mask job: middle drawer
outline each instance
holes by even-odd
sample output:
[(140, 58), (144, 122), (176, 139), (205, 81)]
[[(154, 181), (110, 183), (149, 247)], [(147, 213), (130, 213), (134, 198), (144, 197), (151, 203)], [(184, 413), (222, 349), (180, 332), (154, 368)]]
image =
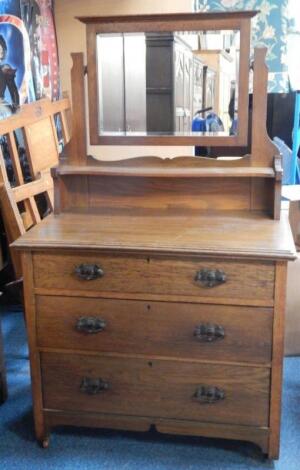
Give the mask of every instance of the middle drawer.
[(39, 347), (109, 352), (143, 354), (220, 361), (230, 361), (258, 363), (266, 363), (271, 361), (272, 328), (273, 312), (270, 308), (163, 302), (150, 302), (130, 300), (122, 300), (49, 296), (37, 296), (37, 339)]

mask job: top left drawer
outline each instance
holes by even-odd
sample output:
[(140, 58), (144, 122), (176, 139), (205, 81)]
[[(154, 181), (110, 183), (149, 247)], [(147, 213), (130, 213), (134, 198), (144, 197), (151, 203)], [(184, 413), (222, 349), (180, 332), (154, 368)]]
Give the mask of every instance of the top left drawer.
[[(180, 296), (184, 298), (188, 297), (198, 301), (208, 297), (218, 302), (222, 299), (232, 304), (238, 302), (254, 299), (267, 305), (271, 304), (274, 291), (274, 266), (269, 262), (256, 262), (233, 260), (217, 258), (206, 258), (182, 256), (158, 256), (114, 254), (76, 252), (75, 254), (69, 253), (33, 253), (35, 287), (60, 291), (64, 289), (75, 293), (85, 291), (97, 293), (109, 293), (157, 295)], [(208, 273), (220, 273), (223, 277), (221, 281), (216, 277), (198, 277)]]

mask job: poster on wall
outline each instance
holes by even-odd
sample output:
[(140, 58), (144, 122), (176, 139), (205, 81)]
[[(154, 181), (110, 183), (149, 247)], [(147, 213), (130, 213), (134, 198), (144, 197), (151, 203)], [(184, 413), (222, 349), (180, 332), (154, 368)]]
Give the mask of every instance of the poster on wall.
[(2, 0), (0, 3), (0, 118), (2, 119), (12, 114), (16, 109), (30, 98), (30, 81), (31, 77), (29, 36), (22, 20), (19, 0)]
[(60, 93), (58, 67), (58, 55), (53, 10), (53, 0), (21, 0), (21, 14), (29, 36), (31, 55), (31, 66), (35, 99), (39, 99), (43, 97), (47, 97), (53, 100), (59, 99)]

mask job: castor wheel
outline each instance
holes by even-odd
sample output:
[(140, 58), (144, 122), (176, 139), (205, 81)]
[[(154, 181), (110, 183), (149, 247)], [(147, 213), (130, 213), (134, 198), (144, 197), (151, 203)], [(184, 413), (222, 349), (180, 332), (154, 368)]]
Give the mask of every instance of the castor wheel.
[(43, 449), (47, 449), (49, 446), (49, 442), (50, 440), (48, 436), (47, 438), (46, 438), (41, 441), (41, 445)]

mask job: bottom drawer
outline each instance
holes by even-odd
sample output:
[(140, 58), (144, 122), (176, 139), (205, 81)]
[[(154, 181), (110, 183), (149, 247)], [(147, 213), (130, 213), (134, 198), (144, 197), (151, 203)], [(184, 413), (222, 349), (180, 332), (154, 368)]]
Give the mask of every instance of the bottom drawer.
[(75, 354), (41, 353), (44, 408), (51, 409), (74, 411), (99, 412), (140, 416), (185, 419), (219, 423), (268, 426), (270, 369), (259, 367), (247, 367), (197, 363), (185, 361), (107, 356), (91, 356)]

